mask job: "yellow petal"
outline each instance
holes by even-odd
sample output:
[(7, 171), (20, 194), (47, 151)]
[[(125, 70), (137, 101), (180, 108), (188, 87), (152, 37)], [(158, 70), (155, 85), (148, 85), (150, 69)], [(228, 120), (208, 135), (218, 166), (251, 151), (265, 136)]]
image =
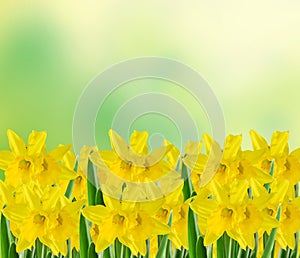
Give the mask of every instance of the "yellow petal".
[(127, 245), (130, 249), (133, 249), (129, 247), (134, 247), (134, 249), (143, 256), (145, 256), (147, 251), (146, 248), (146, 241), (142, 240), (144, 241), (139, 240), (134, 238), (134, 240), (133, 238), (130, 245), (130, 242), (127, 242)]
[(186, 145), (185, 144), (184, 152), (185, 154), (190, 155), (198, 155), (201, 151), (202, 147), (202, 143), (201, 141), (197, 142), (188, 141)]
[(167, 152), (165, 156), (171, 168), (175, 168), (177, 164), (179, 156), (180, 156), (180, 152), (173, 144), (166, 140), (163, 141), (165, 142), (163, 142), (165, 146), (166, 146), (170, 145), (171, 147), (169, 151)]
[(202, 137), (204, 141), (205, 149), (207, 154), (209, 155), (211, 148), (212, 142), (213, 140), (211, 136), (207, 134), (203, 134)]
[(130, 139), (130, 148), (140, 155), (147, 155), (148, 151), (147, 138), (148, 140), (148, 133), (147, 131), (141, 132), (135, 131), (131, 134)]
[(14, 156), (12, 152), (8, 151), (0, 151), (0, 169), (5, 170), (7, 169), (9, 165), (13, 162), (14, 158)]
[(167, 154), (172, 148), (171, 144), (166, 146), (163, 146), (152, 151), (149, 155), (145, 156), (145, 159), (139, 160), (135, 163), (134, 164), (139, 167), (148, 167), (153, 166), (163, 160), (164, 158)]
[(13, 205), (9, 205), (11, 206), (6, 207), (3, 211), (4, 216), (13, 222), (17, 224), (21, 224), (24, 220), (24, 219), (28, 217), (29, 213), (29, 211), (26, 206), (18, 205), (19, 206)]
[(231, 160), (235, 159), (238, 154), (241, 150), (242, 136), (240, 135), (235, 136), (233, 135), (228, 135), (226, 138), (226, 140), (224, 150), (224, 154), (223, 158), (226, 160)]
[(266, 149), (268, 148), (268, 144), (266, 140), (254, 130), (250, 130), (250, 135), (252, 143), (253, 149), (255, 150)]
[(47, 135), (46, 132), (38, 132), (34, 131), (29, 135), (28, 144), (28, 155), (38, 154), (39, 153), (43, 150), (45, 143)]
[(219, 165), (222, 159), (223, 152), (222, 151), (219, 145), (216, 141), (213, 141), (211, 144), (210, 154), (209, 155), (208, 160), (205, 167), (203, 174), (201, 176), (201, 180), (199, 184), (199, 187), (203, 187), (209, 183), (212, 179), (217, 171)]
[(56, 241), (53, 239), (54, 238), (47, 235), (46, 235), (42, 237), (39, 237), (39, 239), (41, 242), (42, 243), (50, 248), (52, 253), (54, 254), (52, 255), (58, 256), (59, 254), (59, 250), (57, 246)]
[(216, 235), (213, 233), (209, 231), (207, 231), (204, 239), (204, 245), (207, 246), (208, 246), (214, 243), (216, 240), (220, 238), (222, 234), (218, 235)]
[(104, 250), (112, 244), (114, 242), (111, 242), (111, 243), (105, 240), (103, 234), (100, 234), (95, 244), (95, 251), (98, 253)]
[(112, 147), (116, 152), (120, 158), (124, 160), (128, 160), (128, 156), (130, 155), (130, 150), (125, 140), (118, 134), (115, 131), (111, 130), (109, 131), (109, 135)]
[(60, 172), (58, 175), (60, 180), (70, 180), (74, 179), (78, 176), (76, 172), (75, 171), (70, 169), (65, 166), (61, 165), (60, 168), (61, 171)]
[(10, 148), (14, 154), (15, 153), (18, 157), (19, 156), (25, 155), (26, 151), (26, 146), (24, 142), (16, 133), (11, 130), (8, 130), (7, 133)]
[(288, 144), (289, 132), (281, 132), (277, 131), (273, 133), (271, 141), (271, 155), (274, 156), (281, 155), (285, 153), (287, 156), (288, 152)]
[(24, 250), (29, 249), (33, 246), (34, 246), (34, 241), (32, 242), (28, 242), (25, 238), (21, 237), (23, 238), (19, 238), (16, 246), (16, 250), (19, 254), (19, 252), (23, 252)]
[(49, 152), (48, 155), (55, 159), (56, 160), (62, 160), (65, 155), (70, 149), (72, 145), (70, 144), (68, 145), (61, 145), (54, 149)]
[(101, 224), (104, 219), (109, 215), (109, 210), (105, 207), (101, 205), (96, 205), (98, 206), (90, 206), (83, 209), (82, 214), (90, 221), (96, 224)]
[(78, 164), (80, 169), (86, 174), (87, 173), (88, 163), (89, 159), (91, 154), (97, 152), (98, 150), (97, 146), (84, 146), (80, 151), (79, 160), (79, 164)]

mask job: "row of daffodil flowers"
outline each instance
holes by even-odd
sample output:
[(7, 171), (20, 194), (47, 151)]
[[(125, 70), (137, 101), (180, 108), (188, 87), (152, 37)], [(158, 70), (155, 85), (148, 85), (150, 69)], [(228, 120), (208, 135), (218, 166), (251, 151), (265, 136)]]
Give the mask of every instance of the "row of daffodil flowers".
[(98, 151), (97, 147), (83, 147), (78, 158), (70, 151), (71, 145), (61, 145), (47, 153), (45, 142), (47, 133), (33, 131), (29, 136), (27, 145), (13, 130), (7, 130), (10, 150), (0, 151), (0, 168), (5, 172), (5, 181), (0, 181), (1, 231), (1, 257), (129, 257), (188, 257), (192, 258), (207, 257), (299, 257), (300, 201), (298, 194), (298, 184), (300, 180), (300, 149), (289, 152), (288, 142), (289, 132), (274, 132), (270, 144), (254, 130), (250, 131), (253, 150), (241, 150), (242, 136), (228, 135), (223, 148), (207, 134), (203, 135), (204, 151), (201, 142), (187, 142), (183, 155), (166, 139), (160, 148), (148, 153), (148, 133), (134, 131), (130, 138), (129, 146), (117, 133), (111, 130), (109, 134), (111, 140), (112, 150)]

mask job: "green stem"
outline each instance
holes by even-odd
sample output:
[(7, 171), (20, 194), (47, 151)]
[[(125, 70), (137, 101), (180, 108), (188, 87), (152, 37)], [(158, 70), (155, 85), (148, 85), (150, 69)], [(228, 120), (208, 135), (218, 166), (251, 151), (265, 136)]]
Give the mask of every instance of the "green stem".
[(230, 258), (233, 257), (233, 240), (230, 236), (229, 238), (228, 249), (228, 256), (226, 257)]
[(223, 258), (225, 253), (224, 251), (224, 247), (223, 234), (217, 241), (217, 258)]
[(246, 255), (246, 251), (244, 250), (240, 247), (238, 253), (237, 258), (244, 258)]
[(1, 222), (0, 220), (1, 226), (1, 237), (0, 235), (1, 241), (1, 257), (6, 257), (9, 251), (9, 230), (7, 224), (6, 218), (4, 217), (2, 213), (1, 214)]
[[(276, 234), (277, 228), (273, 228), (271, 231), (270, 235), (268, 239), (265, 248), (264, 246), (264, 251), (262, 257), (263, 258), (267, 258), (272, 257), (272, 254), (274, 250), (274, 246)], [(279, 222), (281, 211), (281, 207), (279, 204), (278, 210), (276, 216), (276, 218)]]

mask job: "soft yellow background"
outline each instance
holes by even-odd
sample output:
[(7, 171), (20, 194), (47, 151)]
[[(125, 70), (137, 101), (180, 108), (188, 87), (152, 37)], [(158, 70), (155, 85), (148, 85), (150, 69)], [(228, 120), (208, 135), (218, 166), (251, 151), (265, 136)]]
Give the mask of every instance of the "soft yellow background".
[[(290, 144), (293, 148), (300, 146), (299, 100), (300, 96), (300, 1), (193, 1), (47, 1), (2, 1), (0, 5), (0, 149), (7, 149), (6, 131), (9, 127), (25, 138), (31, 130), (47, 130), (49, 149), (60, 143), (72, 143), (72, 126), (73, 112), (80, 94), (91, 79), (100, 72), (114, 63), (130, 58), (142, 56), (163, 56), (178, 60), (194, 68), (208, 81), (222, 106), (226, 121), (227, 133), (244, 135), (244, 147), (250, 147), (248, 132), (252, 127), (269, 139), (274, 130), (287, 130), (291, 131)], [(104, 119), (96, 123), (106, 123)], [(118, 97), (114, 100), (118, 105)]]

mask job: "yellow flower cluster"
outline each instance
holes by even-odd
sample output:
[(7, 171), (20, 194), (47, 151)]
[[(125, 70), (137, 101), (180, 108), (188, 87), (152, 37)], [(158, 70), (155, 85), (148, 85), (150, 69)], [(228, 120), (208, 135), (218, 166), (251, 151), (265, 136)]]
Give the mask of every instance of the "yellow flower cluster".
[[(129, 146), (114, 130), (109, 132), (112, 150), (98, 151), (97, 147), (83, 147), (78, 160), (70, 150), (71, 146), (61, 145), (47, 153), (45, 142), (47, 133), (34, 131), (30, 134), (27, 145), (15, 132), (8, 130), (8, 136), (10, 151), (0, 151), (0, 168), (5, 172), (5, 180), (0, 182), (0, 204), (3, 214), (10, 222), (10, 230), (16, 239), (16, 251), (21, 252), (36, 246), (36, 240), (49, 247), (54, 255), (65, 255), (73, 249), (79, 251), (82, 232), (79, 231), (81, 213), (88, 221), (89, 233), (95, 246), (95, 252), (102, 252), (118, 241), (130, 250), (131, 254), (155, 257), (163, 241), (160, 235), (167, 235), (173, 249), (182, 250), (191, 248), (189, 225), (190, 212), (195, 212), (198, 221), (195, 233), (204, 238), (203, 246), (211, 246), (215, 249), (217, 241), (225, 234), (237, 243), (241, 249), (258, 249), (257, 256), (262, 255), (266, 237), (271, 234), (272, 229), (277, 228), (275, 252), (287, 248), (294, 249), (298, 244), (297, 233), (300, 229), (300, 197), (298, 197), (298, 184), (300, 180), (300, 148), (289, 153), (288, 140), (288, 132), (274, 132), (270, 144), (254, 130), (250, 132), (253, 150), (241, 150), (242, 136), (228, 135), (223, 148), (208, 135), (203, 135), (204, 152), (201, 142), (187, 142), (183, 154), (172, 144), (165, 140), (160, 148), (148, 152), (148, 133), (134, 131), (130, 138)], [(98, 167), (91, 182), (89, 173), (94, 166)]]
[[(294, 249), (296, 244), (295, 234), (300, 230), (300, 198), (297, 190), (300, 179), (300, 148), (289, 154), (288, 139), (288, 132), (275, 132), (272, 137), (270, 146), (266, 140), (252, 129), (250, 133), (253, 146), (253, 150), (241, 151), (242, 136), (227, 136), (220, 160), (211, 181), (204, 187), (199, 187), (202, 175), (205, 170), (205, 164), (209, 158), (209, 154), (214, 142), (208, 135), (204, 135), (204, 143), (207, 154), (201, 154), (199, 148), (195, 166), (191, 168), (191, 176), (194, 187), (198, 194), (190, 206), (198, 215), (198, 222), (200, 230), (204, 236), (204, 245), (212, 244), (226, 232), (232, 239), (236, 240), (244, 250), (247, 246), (252, 250), (255, 246), (255, 232), (259, 240), (258, 254), (262, 254), (264, 233), (270, 234), (272, 228), (277, 228), (276, 241), (276, 252), (278, 253), (279, 247)], [(278, 222), (275, 216), (281, 206), (281, 216)], [(186, 159), (193, 159), (188, 155)], [(185, 164), (189, 166), (189, 161)]]

